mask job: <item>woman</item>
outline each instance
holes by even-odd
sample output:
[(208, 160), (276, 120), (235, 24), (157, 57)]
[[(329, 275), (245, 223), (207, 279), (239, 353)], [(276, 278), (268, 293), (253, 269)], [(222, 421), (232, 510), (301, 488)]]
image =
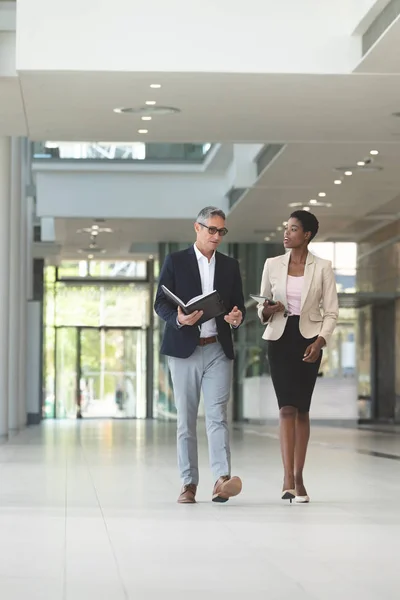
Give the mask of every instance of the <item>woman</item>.
[(267, 325), (263, 338), (268, 340), (268, 356), (272, 379), (280, 411), (280, 437), (284, 474), (282, 498), (304, 503), (310, 500), (303, 481), (303, 472), (310, 432), (309, 413), (312, 396), (322, 357), (322, 349), (327, 343), (335, 328), (338, 315), (338, 300), (334, 274), (330, 262), (317, 257), (308, 251), (308, 245), (318, 232), (319, 224), (317, 219), (312, 213), (300, 210), (291, 215), (284, 232), (284, 247), (291, 252), (266, 260), (262, 276), (261, 296), (269, 299), (258, 305), (258, 313), (262, 323)]

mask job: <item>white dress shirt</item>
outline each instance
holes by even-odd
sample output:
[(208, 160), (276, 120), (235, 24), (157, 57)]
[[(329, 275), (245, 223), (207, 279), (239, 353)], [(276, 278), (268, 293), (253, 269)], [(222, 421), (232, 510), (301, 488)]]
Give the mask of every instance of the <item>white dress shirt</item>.
[[(214, 289), (215, 265), (216, 261), (215, 256), (215, 251), (210, 261), (201, 253), (194, 243), (194, 248), (198, 264), (200, 275), (202, 290), (203, 294), (211, 293)], [(200, 326), (200, 337), (211, 337), (217, 335), (217, 327), (215, 319), (211, 319)]]

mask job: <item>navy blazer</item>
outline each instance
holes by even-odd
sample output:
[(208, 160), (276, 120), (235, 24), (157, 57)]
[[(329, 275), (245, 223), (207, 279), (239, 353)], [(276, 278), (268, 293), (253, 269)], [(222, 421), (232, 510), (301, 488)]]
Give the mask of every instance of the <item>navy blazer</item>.
[[(159, 283), (154, 306), (155, 311), (166, 323), (161, 349), (161, 353), (170, 356), (180, 358), (187, 358), (192, 355), (198, 344), (200, 333), (198, 325), (178, 327), (177, 322), (177, 307), (167, 300), (161, 288), (163, 284), (185, 303), (194, 297), (202, 294), (200, 273), (194, 247), (192, 246), (188, 249), (171, 254), (166, 257), (159, 279)], [(245, 310), (241, 278), (238, 261), (222, 253), (216, 252), (214, 287), (218, 292), (228, 313), (236, 306), (242, 311), (244, 319)], [(216, 320), (219, 341), (227, 357), (232, 360), (234, 356), (231, 328), (221, 314)]]

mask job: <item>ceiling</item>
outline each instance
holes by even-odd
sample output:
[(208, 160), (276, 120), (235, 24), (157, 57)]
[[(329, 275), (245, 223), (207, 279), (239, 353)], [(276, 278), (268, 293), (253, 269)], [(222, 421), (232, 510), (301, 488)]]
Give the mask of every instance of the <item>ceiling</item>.
[[(400, 79), (398, 75), (387, 76), (364, 74), (333, 75), (225, 74), (186, 73), (176, 74), (103, 73), (19, 73), (30, 138), (34, 140), (128, 141), (183, 142), (249, 142), (323, 142), (338, 143), (361, 142), (393, 142), (400, 133), (400, 122), (393, 121), (391, 114), (399, 110)], [(150, 133), (144, 136), (138, 135), (138, 129), (144, 126), (139, 116), (115, 114), (112, 109), (123, 106), (142, 107), (147, 100), (156, 100), (159, 105), (176, 107), (182, 111), (178, 114), (155, 117), (146, 127)], [(149, 86), (154, 79), (162, 85), (161, 90), (151, 90)]]
[[(256, 230), (275, 230), (295, 208), (288, 207), (292, 203), (299, 202), (306, 206), (310, 199), (330, 203), (331, 207), (311, 208), (319, 219), (321, 224), (320, 239), (333, 239), (347, 241), (357, 241), (375, 228), (391, 221), (394, 215), (400, 214), (400, 205), (398, 198), (400, 191), (399, 153), (400, 148), (398, 144), (378, 144), (377, 149), (370, 144), (296, 144), (287, 146), (279, 158), (264, 172), (255, 186), (249, 190), (241, 201), (234, 207), (229, 219), (232, 236), (241, 241), (249, 241), (248, 230), (253, 235)], [(350, 167), (354, 175), (347, 177), (341, 172), (334, 171), (335, 167)], [(365, 168), (357, 167), (357, 162), (365, 158), (372, 159), (372, 163)], [(379, 149), (379, 155), (375, 157), (370, 155), (370, 150)], [(333, 181), (339, 178), (343, 179), (342, 185), (335, 185)], [(379, 171), (368, 170), (373, 166), (383, 169)], [(318, 193), (325, 193), (327, 197), (319, 198)], [(266, 236), (260, 235), (260, 241)]]
[[(311, 208), (320, 220), (319, 240), (357, 241), (400, 216), (400, 195), (399, 146), (395, 144), (379, 145), (379, 155), (373, 158), (369, 155), (371, 144), (289, 144), (278, 158), (261, 176), (255, 185), (247, 191), (228, 216), (229, 241), (242, 242), (262, 242), (268, 235), (274, 243), (281, 235), (277, 229), (295, 208), (288, 207), (290, 203), (299, 202), (305, 205), (312, 199), (332, 204), (331, 208), (319, 207)], [(138, 252), (136, 245), (170, 241), (190, 242), (193, 238), (193, 222), (186, 219), (176, 220), (160, 219), (109, 219), (100, 227), (111, 227), (114, 234), (101, 234), (98, 239), (99, 245), (107, 250), (107, 256), (118, 256), (129, 257), (132, 251)], [(75, 256), (79, 248), (86, 246), (90, 236), (76, 231), (94, 224), (90, 219), (57, 219), (55, 225), (56, 240), (63, 248), (63, 254), (68, 257)], [(357, 161), (368, 157), (374, 161), (371, 166), (382, 168), (379, 172), (355, 166)], [(352, 177), (344, 177), (333, 168), (343, 166), (353, 167)], [(343, 177), (343, 183), (337, 186), (332, 182), (339, 177)], [(317, 195), (321, 192), (327, 194), (322, 199)]]
[(187, 220), (173, 220), (169, 221), (154, 219), (108, 219), (102, 222), (85, 219), (55, 219), (55, 237), (57, 242), (62, 248), (62, 257), (70, 259), (82, 256), (86, 258), (88, 253), (80, 255), (79, 250), (89, 246), (91, 237), (89, 233), (81, 232), (82, 229), (90, 227), (95, 223), (102, 228), (112, 228), (112, 233), (99, 233), (97, 240), (98, 248), (106, 250), (106, 254), (94, 255), (100, 256), (105, 260), (109, 258), (132, 259), (132, 255), (136, 258), (147, 258), (158, 251), (157, 242), (161, 241), (190, 242), (194, 236), (193, 223)]
[[(315, 210), (321, 221), (321, 239), (357, 240), (373, 229), (381, 226), (400, 213), (400, 168), (400, 119), (392, 115), (400, 110), (400, 23), (398, 19), (366, 55), (354, 73), (331, 75), (184, 73), (20, 72), (17, 77), (0, 78), (0, 135), (28, 135), (32, 140), (185, 142), (254, 143), (284, 143), (287, 147), (262, 175), (256, 185), (247, 191), (229, 216), (230, 239), (237, 241), (262, 241), (266, 233), (254, 233), (275, 230), (291, 211), (288, 205), (293, 202), (305, 202), (324, 191), (333, 207)], [(155, 219), (147, 222), (134, 220), (115, 221), (110, 225), (114, 231), (103, 240), (109, 253), (128, 254), (133, 242), (172, 240), (190, 241), (193, 232), (190, 221), (168, 221)], [(141, 136), (137, 132), (143, 125), (138, 116), (115, 114), (112, 109), (123, 106), (141, 107), (148, 100), (156, 100), (158, 105), (180, 108), (180, 114), (155, 117), (146, 126), (149, 134)], [(76, 230), (91, 223), (57, 220), (56, 237), (66, 255), (75, 252), (82, 244)], [(357, 171), (340, 186), (334, 186), (335, 167), (352, 166), (368, 155), (372, 148), (381, 152), (374, 162), (383, 168), (377, 172)], [(161, 83), (161, 89), (154, 90), (149, 87), (152, 82)]]

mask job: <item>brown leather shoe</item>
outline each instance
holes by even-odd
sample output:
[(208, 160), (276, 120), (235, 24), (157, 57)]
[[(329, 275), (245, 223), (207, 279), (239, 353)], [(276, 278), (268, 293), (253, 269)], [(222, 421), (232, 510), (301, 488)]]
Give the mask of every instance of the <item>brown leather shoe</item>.
[(214, 487), (212, 499), (213, 502), (218, 502), (222, 503), (227, 502), (229, 498), (237, 495), (241, 492), (242, 488), (242, 482), (240, 478), (235, 476), (234, 477), (224, 476), (219, 478)]
[(196, 503), (195, 497), (197, 489), (197, 486), (194, 484), (187, 484), (183, 486), (182, 490), (178, 499), (178, 503), (185, 504), (191, 504)]

